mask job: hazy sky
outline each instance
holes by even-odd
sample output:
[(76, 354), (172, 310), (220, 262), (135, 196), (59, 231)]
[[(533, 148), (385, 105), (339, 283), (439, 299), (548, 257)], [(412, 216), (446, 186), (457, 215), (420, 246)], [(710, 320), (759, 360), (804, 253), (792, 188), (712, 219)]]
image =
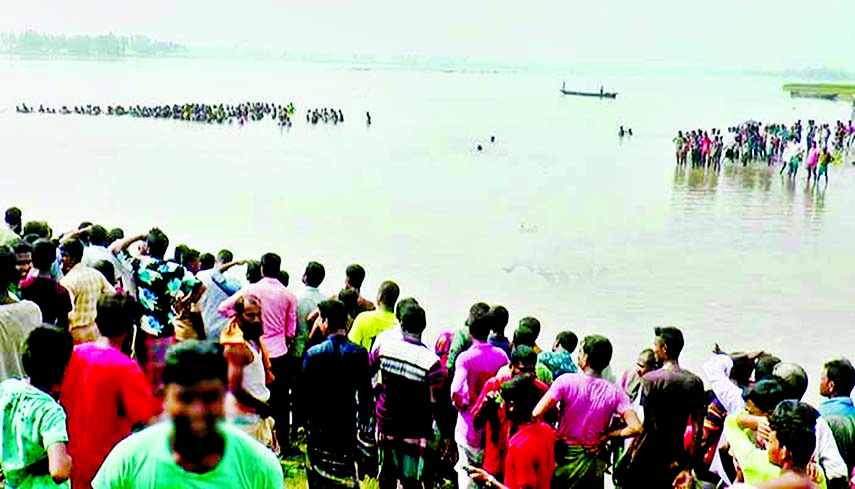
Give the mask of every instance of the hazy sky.
[(1, 0), (0, 32), (18, 32), (28, 29), (58, 33), (142, 33), (158, 39), (193, 44), (237, 45), (298, 53), (359, 54), (385, 57), (406, 55), (485, 59), (512, 62), (567, 62), (613, 64), (638, 64), (654, 62), (670, 65), (700, 65), (761, 68), (799, 68), (824, 66), (855, 70), (853, 22), (855, 18), (855, 0), (820, 0), (815, 3), (791, 0), (714, 0), (707, 2), (684, 0), (432, 0), (428, 1), (376, 0), (347, 1), (335, 0), (144, 0)]

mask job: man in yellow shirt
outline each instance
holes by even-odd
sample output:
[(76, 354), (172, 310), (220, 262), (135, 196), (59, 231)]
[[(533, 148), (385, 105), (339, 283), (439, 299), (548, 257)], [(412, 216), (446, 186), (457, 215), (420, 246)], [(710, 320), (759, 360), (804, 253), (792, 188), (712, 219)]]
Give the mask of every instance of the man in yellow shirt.
[(377, 300), (378, 309), (360, 313), (355, 319), (348, 337), (351, 340), (370, 351), (375, 337), (381, 333), (395, 326), (397, 323), (394, 311), (400, 292), (398, 285), (392, 281), (384, 281), (380, 287)]

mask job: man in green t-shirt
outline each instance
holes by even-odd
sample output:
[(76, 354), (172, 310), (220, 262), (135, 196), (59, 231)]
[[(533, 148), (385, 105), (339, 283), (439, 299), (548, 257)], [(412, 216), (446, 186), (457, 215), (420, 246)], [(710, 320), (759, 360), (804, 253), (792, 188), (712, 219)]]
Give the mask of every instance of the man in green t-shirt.
[(176, 489), (191, 486), (197, 489), (215, 488), (244, 489), (281, 489), (284, 485), (284, 477), (278, 460), (272, 452), (256, 441), (223, 421), (228, 369), (227, 363), (220, 346), (191, 340), (175, 346), (168, 354), (163, 374), (165, 386), (164, 411), (168, 419), (131, 436), (119, 443), (107, 457), (92, 483), (93, 489)]
[(18, 489), (69, 488), (68, 480), (71, 470), (71, 460), (67, 448), (68, 439), (65, 410), (49, 395), (62, 381), (63, 375), (72, 353), (73, 341), (68, 331), (52, 327), (36, 327), (27, 337), (23, 346), (22, 361), (24, 370), (28, 377), (24, 379), (13, 378), (0, 383), (0, 458), (6, 481), (4, 487)]

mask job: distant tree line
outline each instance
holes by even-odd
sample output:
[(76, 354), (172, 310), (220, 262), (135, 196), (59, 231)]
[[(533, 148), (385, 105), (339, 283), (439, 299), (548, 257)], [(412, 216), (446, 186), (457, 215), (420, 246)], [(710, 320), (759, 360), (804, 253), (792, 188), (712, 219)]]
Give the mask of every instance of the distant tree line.
[(0, 34), (0, 51), (13, 54), (30, 55), (67, 56), (120, 57), (138, 56), (143, 57), (150, 57), (180, 54), (184, 51), (184, 47), (177, 43), (156, 41), (142, 35), (118, 36), (111, 34), (94, 36), (80, 35), (55, 35), (43, 34), (32, 31), (28, 31), (21, 34)]

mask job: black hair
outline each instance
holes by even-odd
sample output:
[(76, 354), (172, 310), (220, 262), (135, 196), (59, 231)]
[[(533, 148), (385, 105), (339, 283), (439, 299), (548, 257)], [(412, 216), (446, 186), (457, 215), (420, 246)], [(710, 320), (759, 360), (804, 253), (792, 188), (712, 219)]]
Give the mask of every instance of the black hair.
[(0, 245), (0, 295), (4, 294), (7, 290), (10, 284), (15, 283), (19, 280), (20, 275), (16, 268), (17, 262), (16, 256), (11, 249), (7, 246)]
[(101, 335), (108, 338), (119, 338), (124, 334), (133, 332), (134, 323), (138, 319), (140, 310), (136, 301), (133, 297), (127, 294), (114, 293), (103, 295), (98, 299), (96, 309), (97, 309), (96, 324)]
[(175, 247), (174, 252), (174, 256), (173, 261), (178, 264), (183, 265), (185, 255), (192, 249), (188, 245), (184, 244), (180, 244)]
[(148, 249), (148, 254), (152, 257), (158, 259), (163, 259), (169, 246), (169, 240), (165, 233), (158, 228), (152, 228), (147, 235), (146, 241)]
[(669, 360), (677, 360), (684, 346), (684, 340), (682, 332), (677, 327), (656, 327), (654, 330), (656, 336), (664, 344)]
[(102, 247), (107, 245), (107, 229), (100, 225), (95, 225), (89, 230), (88, 234), (89, 244), (97, 246), (102, 246)]
[(29, 221), (24, 225), (22, 233), (24, 235), (34, 234), (39, 236), (41, 238), (48, 239), (51, 237), (52, 231), (46, 222), (40, 221)]
[(108, 232), (107, 239), (107, 245), (111, 244), (114, 242), (124, 238), (124, 231), (120, 228), (113, 228)]
[(192, 386), (204, 380), (220, 380), (225, 384), (227, 380), (228, 365), (223, 352), (222, 346), (215, 343), (192, 340), (187, 340), (172, 347), (168, 352), (162, 375), (164, 384), (177, 384), (183, 386)]
[(514, 332), (512, 340), (514, 347), (525, 345), (533, 348), (535, 344), (535, 335), (527, 328), (520, 326)]
[(261, 280), (262, 276), (261, 271), (261, 267), (260, 262), (254, 260), (248, 262), (246, 266), (246, 277), (249, 283), (256, 283)]
[(765, 414), (769, 415), (781, 401), (785, 400), (785, 390), (781, 383), (775, 379), (765, 379), (750, 386), (743, 396), (746, 402), (751, 400), (756, 408)]
[(569, 353), (573, 352), (578, 344), (578, 338), (576, 334), (571, 331), (561, 331), (556, 336), (556, 341), (563, 349)]
[(332, 299), (323, 301), (318, 304), (319, 313), (322, 318), (328, 321), (328, 333), (331, 332), (342, 331), (346, 329), (347, 321), (347, 314), (345, 304), (339, 300), (333, 300)]
[(501, 385), (501, 395), (505, 402), (514, 404), (514, 411), (513, 418), (517, 421), (523, 421), (531, 418), (534, 408), (540, 400), (541, 394), (535, 385), (533, 376), (528, 375), (517, 376)]
[(209, 270), (214, 268), (216, 260), (213, 254), (207, 252), (200, 255), (200, 270)]
[(601, 372), (607, 368), (611, 360), (613, 349), (611, 343), (606, 337), (599, 335), (588, 335), (582, 341), (582, 351), (587, 357), (589, 366), (596, 372)]
[(775, 356), (767, 354), (763, 354), (757, 359), (754, 373), (755, 381), (758, 381), (772, 377), (774, 369), (777, 364), (781, 363), (781, 359)]
[(366, 273), (364, 269), (361, 265), (357, 264), (350, 264), (346, 269), (345, 274), (346, 272), (347, 281), (350, 286), (356, 289), (358, 289), (362, 286)]
[(263, 255), (260, 260), (261, 268), (261, 272), (264, 277), (273, 278), (277, 278), (281, 267), (281, 257), (275, 253), (270, 252)]
[(106, 260), (100, 260), (94, 264), (93, 268), (99, 272), (104, 276), (108, 283), (112, 285), (116, 284), (115, 271), (115, 267), (110, 261)]
[(490, 307), (487, 303), (483, 302), (478, 302), (470, 306), (469, 313), (465, 325), (468, 326), (476, 319), (486, 314), (490, 311)]
[(33, 246), (25, 240), (19, 240), (13, 245), (14, 253), (18, 254), (33, 253)]
[(785, 399), (800, 400), (806, 391), (808, 384), (807, 374), (801, 366), (793, 363), (780, 363), (774, 367), (773, 377), (778, 379), (784, 388), (785, 392)]
[(180, 264), (187, 269), (190, 269), (193, 264), (200, 259), (200, 251), (190, 248), (185, 251), (182, 256), (182, 260)]
[(534, 366), (537, 362), (537, 355), (532, 348), (526, 345), (515, 346), (512, 352), (510, 360), (511, 364), (530, 365)]
[(279, 270), (278, 275), (277, 273), (276, 279), (285, 287), (289, 286), (290, 277), (287, 271), (283, 270)]
[(472, 338), (482, 342), (487, 340), (492, 329), (492, 325), (494, 321), (494, 315), (488, 312), (488, 313), (474, 319), (468, 327), (468, 331)]
[(751, 376), (755, 367), (755, 363), (746, 356), (737, 356), (733, 361), (733, 366), (730, 372), (730, 377), (738, 386), (745, 386), (749, 384)]
[(378, 302), (383, 305), (389, 310), (394, 310), (395, 304), (397, 302), (400, 292), (399, 286), (394, 281), (386, 280), (380, 286), (378, 296)]
[(530, 330), (534, 334), (535, 342), (539, 336), (541, 329), (541, 324), (539, 320), (530, 316), (522, 318), (519, 322), (519, 326)]
[[(338, 294), (338, 300), (342, 302), (345, 306), (348, 315), (352, 318), (357, 315), (357, 310), (359, 294), (353, 289), (347, 288), (343, 288)], [(397, 319), (401, 322), (399, 316)]]
[(56, 246), (51, 241), (44, 239), (39, 239), (34, 243), (32, 257), (33, 266), (38, 270), (46, 271), (50, 270), (56, 259)]
[(76, 239), (72, 239), (61, 244), (60, 247), (61, 254), (67, 255), (76, 262), (78, 262), (82, 260), (84, 248), (82, 242)]
[(852, 364), (848, 359), (835, 359), (824, 364), (824, 367), (828, 381), (834, 382), (834, 394), (838, 396), (849, 396), (855, 386), (855, 369)]
[(491, 308), (490, 311), (493, 315), (494, 319), (491, 327), (493, 332), (497, 334), (503, 334), (506, 327), (509, 321), (509, 312), (504, 306), (500, 305), (496, 305)]
[(805, 468), (810, 461), (816, 447), (816, 423), (819, 413), (808, 404), (792, 400), (785, 400), (778, 404), (770, 419), (770, 427), (774, 432), (780, 446), (786, 449), (791, 455), (793, 464), (798, 467)]
[(396, 318), (400, 324), (402, 314), (406, 308), (415, 305), (419, 305), (417, 299), (410, 297), (401, 299), (401, 300), (397, 302), (395, 312)]
[(19, 227), (21, 225), (22, 213), (20, 209), (16, 207), (11, 207), (5, 210), (5, 221), (10, 227), (15, 228)]
[(233, 254), (230, 250), (226, 249), (221, 249), (217, 254), (217, 259), (221, 264), (225, 264), (233, 261)]
[(48, 389), (61, 381), (66, 367), (71, 357), (73, 346), (73, 340), (70, 333), (66, 330), (48, 325), (42, 325), (31, 331), (23, 344), (22, 362), (23, 368), (33, 385), (43, 389)]
[(426, 315), (424, 310), (419, 304), (414, 304), (407, 307), (402, 311), (401, 320), (401, 327), (404, 332), (412, 334), (420, 335), (426, 327)]
[(306, 285), (313, 287), (319, 287), (325, 278), (325, 268), (321, 263), (314, 261), (310, 261), (305, 269)]

